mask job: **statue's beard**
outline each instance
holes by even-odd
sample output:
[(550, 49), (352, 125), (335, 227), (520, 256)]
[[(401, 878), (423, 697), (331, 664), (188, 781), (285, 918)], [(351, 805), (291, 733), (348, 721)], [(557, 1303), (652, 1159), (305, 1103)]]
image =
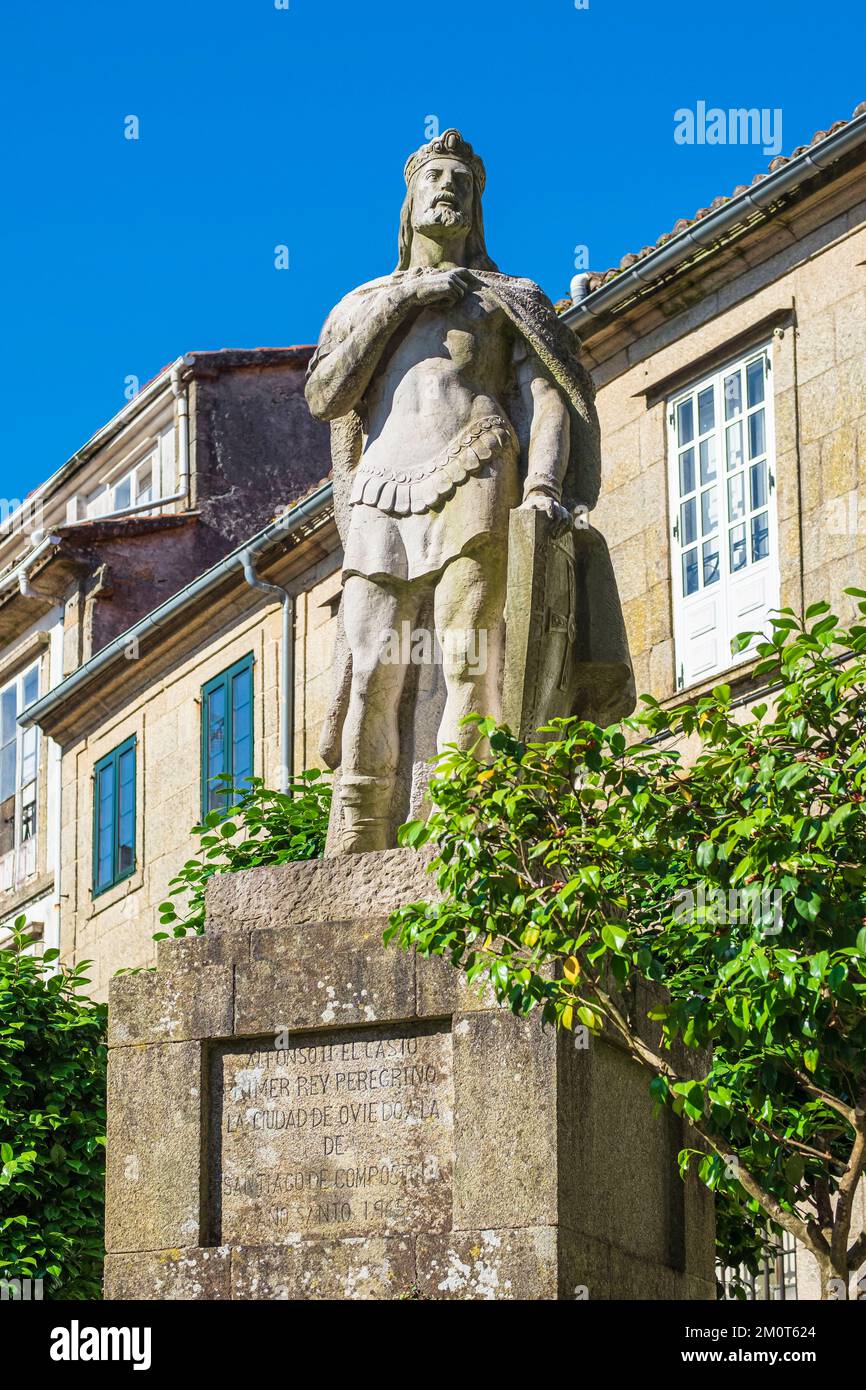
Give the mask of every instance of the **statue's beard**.
[(432, 234), (444, 232), (466, 232), (470, 229), (468, 221), (460, 209), (445, 205), (441, 205), (425, 212), (413, 225), (413, 230), (423, 234)]

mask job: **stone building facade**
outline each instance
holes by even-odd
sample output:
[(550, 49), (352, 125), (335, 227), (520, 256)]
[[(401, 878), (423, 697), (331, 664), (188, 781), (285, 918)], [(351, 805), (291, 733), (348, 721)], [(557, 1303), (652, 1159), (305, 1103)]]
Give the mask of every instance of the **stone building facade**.
[[(605, 471), (601, 500), (593, 518), (609, 541), (625, 614), (638, 689), (668, 703), (702, 694), (723, 678), (744, 703), (761, 698), (748, 651), (732, 658), (730, 638), (765, 626), (769, 612), (785, 605), (799, 613), (823, 599), (846, 621), (859, 615), (846, 587), (866, 587), (866, 103), (846, 122), (840, 122), (789, 158), (775, 159), (769, 173), (676, 227), (654, 247), (624, 258), (620, 269), (588, 277), (574, 288), (588, 294), (562, 306), (596, 382)], [(789, 1241), (754, 1288), (756, 1297), (820, 1297), (814, 1259)]]
[(189, 353), (164, 369), (35, 492), (5, 505), (0, 535), (0, 935), (22, 915), (35, 946), (67, 948), (61, 920), (70, 921), (70, 906), (60, 879), (61, 813), (61, 745), (35, 727), (20, 726), (25, 708), (61, 686), (132, 625), (234, 548), (238, 540), (270, 521), (286, 499), (323, 475), (328, 470), (328, 431), (310, 418), (302, 394), (309, 347)]
[[(318, 734), (328, 698), (334, 610), (339, 590), (339, 551), (327, 483), (285, 512), (263, 532), (219, 561), (102, 651), (34, 709), (43, 733), (62, 747), (62, 824), (60, 838), (60, 879), (63, 897), (61, 945), (65, 959), (90, 959), (94, 993), (103, 998), (117, 969), (153, 964), (155, 953), (153, 934), (159, 930), (159, 903), (166, 899), (169, 882), (196, 847), (190, 832), (208, 808), (203, 759), (209, 693), (227, 672), (243, 683), (250, 709), (247, 763), (229, 768), (239, 777), (252, 773), (277, 788), (283, 776), (280, 732), (287, 717), (295, 731), (289, 773), (315, 763)], [(129, 861), (101, 882), (97, 863), (98, 771), (119, 747), (129, 749), (135, 784), (135, 807)], [(249, 584), (242, 564), (246, 558), (262, 581), (286, 589), (292, 606), (294, 633), (291, 686), (287, 699), (281, 680), (282, 605)]]
[(603, 497), (593, 518), (609, 541), (624, 607), (638, 689), (664, 701), (711, 686), (721, 673), (748, 686), (749, 657), (731, 662), (730, 637), (764, 623), (768, 611), (781, 605), (800, 610), (822, 598), (847, 618), (854, 608), (844, 589), (863, 580), (866, 553), (866, 110), (792, 157), (774, 161), (772, 172), (674, 229), (674, 233), (606, 275), (590, 277), (587, 297), (563, 308), (565, 321), (576, 331), (597, 386), (604, 459)]

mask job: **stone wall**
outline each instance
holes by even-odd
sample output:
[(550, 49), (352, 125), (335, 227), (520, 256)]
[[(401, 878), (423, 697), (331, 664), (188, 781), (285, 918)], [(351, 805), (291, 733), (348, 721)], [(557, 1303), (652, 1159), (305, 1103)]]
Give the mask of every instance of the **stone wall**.
[(298, 348), (295, 362), (288, 363), (282, 350), (273, 364), (231, 369), (234, 357), (244, 358), (250, 354), (201, 354), (196, 359), (191, 411), (191, 448), (194, 460), (193, 503), (205, 529), (211, 529), (227, 540), (226, 550), (241, 543), (269, 523), (277, 511), (327, 476), (330, 469), (329, 427), (313, 419), (304, 399), (305, 368), (312, 350)]
[[(196, 847), (189, 830), (201, 815), (200, 692), (203, 684), (249, 653), (254, 654), (254, 769), (272, 786), (278, 785), (280, 757), (279, 710), (279, 658), (281, 618), (279, 606), (270, 604), (240, 618), (229, 611), (224, 626), (194, 651), (177, 658), (171, 670), (143, 688), (119, 713), (105, 719), (91, 735), (67, 746), (63, 755), (62, 827), (61, 831), (62, 951), (67, 960), (90, 959), (95, 997), (104, 998), (112, 975), (120, 968), (152, 964), (156, 954), (152, 934), (159, 930), (158, 904), (166, 898), (169, 881)], [(319, 765), (317, 732), (327, 705), (334, 622), (331, 600), (339, 585), (339, 575), (329, 562), (309, 572), (310, 589), (297, 600), (295, 655), (296, 769)], [(137, 866), (134, 875), (96, 898), (92, 897), (93, 771), (96, 761), (133, 734), (137, 737)]]

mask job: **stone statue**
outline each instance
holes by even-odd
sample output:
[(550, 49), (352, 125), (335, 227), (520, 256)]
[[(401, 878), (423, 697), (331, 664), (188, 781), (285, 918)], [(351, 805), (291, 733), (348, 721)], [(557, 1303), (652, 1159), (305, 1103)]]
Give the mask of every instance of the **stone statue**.
[(344, 551), (334, 696), (322, 737), (322, 757), (338, 772), (329, 851), (354, 853), (393, 846), (397, 824), (422, 807), (425, 771), (438, 748), (475, 741), (478, 732), (460, 722), (472, 712), (504, 718), (525, 735), (553, 716), (577, 713), (609, 722), (633, 707), (633, 683), (625, 633), (607, 548), (585, 519), (597, 500), (600, 481), (599, 431), (591, 380), (574, 354), (573, 339), (535, 283), (501, 274), (487, 253), (482, 219), (483, 163), (459, 133), (451, 129), (418, 150), (407, 162), (397, 270), (349, 293), (330, 314), (309, 369), (306, 394), (313, 415), (331, 422), (335, 508)]

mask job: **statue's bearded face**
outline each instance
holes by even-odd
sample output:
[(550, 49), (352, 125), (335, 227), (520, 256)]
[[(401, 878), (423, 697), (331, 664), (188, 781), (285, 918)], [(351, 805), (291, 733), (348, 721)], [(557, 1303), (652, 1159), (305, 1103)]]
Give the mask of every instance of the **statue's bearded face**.
[(415, 178), (412, 200), (412, 229), (428, 235), (466, 234), (472, 228), (473, 178), (471, 170), (461, 161), (445, 158), (431, 160), (422, 166)]

